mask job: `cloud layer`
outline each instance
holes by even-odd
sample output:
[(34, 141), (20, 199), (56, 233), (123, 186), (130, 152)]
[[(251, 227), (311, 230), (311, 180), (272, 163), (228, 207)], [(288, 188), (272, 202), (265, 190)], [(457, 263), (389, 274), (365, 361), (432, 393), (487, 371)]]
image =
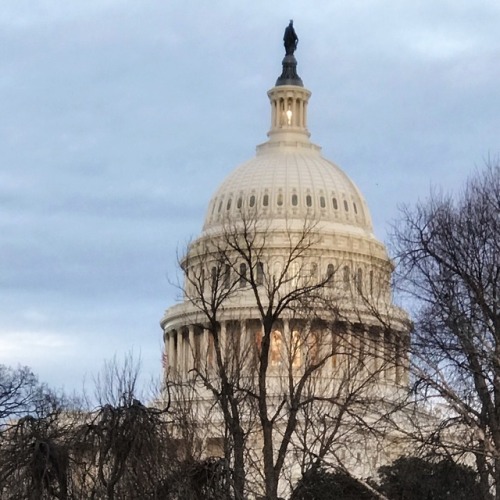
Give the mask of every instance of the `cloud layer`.
[(447, 1), (399, 2), (366, 1), (349, 3), (292, 1), (286, 8), (262, 0), (248, 4), (233, 2), (88, 1), (6, 0), (0, 14), (0, 313), (0, 363), (29, 364), (52, 385), (77, 388), (85, 374), (94, 373), (105, 358), (134, 349), (140, 352), (147, 372), (160, 373), (161, 332), (158, 323), (163, 312), (175, 299), (176, 255), (200, 229), (209, 198), (223, 179), (236, 166), (253, 155), (255, 145), (264, 141), (270, 121), (266, 92), (280, 73), (283, 28), (292, 17), (300, 39), (298, 53), (299, 73), (312, 93), (309, 121), (313, 141), (323, 146), (324, 155), (342, 166), (360, 187), (370, 205), (377, 234), (384, 239), (388, 221), (397, 216), (397, 205), (425, 197), (431, 184), (456, 189), (476, 166), (499, 154), (500, 106), (500, 42), (498, 36), (500, 9), (493, 0), (474, 4)]

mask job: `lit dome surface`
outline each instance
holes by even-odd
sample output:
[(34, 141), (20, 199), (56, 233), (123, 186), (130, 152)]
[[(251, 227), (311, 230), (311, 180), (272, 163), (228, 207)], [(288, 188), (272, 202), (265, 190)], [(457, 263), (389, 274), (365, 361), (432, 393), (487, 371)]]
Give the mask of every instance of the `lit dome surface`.
[(239, 167), (228, 176), (216, 192), (209, 204), (204, 226), (205, 231), (217, 226), (223, 221), (231, 220), (251, 211), (256, 212), (260, 218), (278, 219), (283, 218), (288, 220), (309, 218), (313, 220), (332, 222), (338, 224), (353, 226), (371, 233), (372, 225), (368, 207), (359, 190), (352, 181), (338, 166), (322, 157), (317, 147), (269, 147), (270, 142), (259, 147), (257, 156)]

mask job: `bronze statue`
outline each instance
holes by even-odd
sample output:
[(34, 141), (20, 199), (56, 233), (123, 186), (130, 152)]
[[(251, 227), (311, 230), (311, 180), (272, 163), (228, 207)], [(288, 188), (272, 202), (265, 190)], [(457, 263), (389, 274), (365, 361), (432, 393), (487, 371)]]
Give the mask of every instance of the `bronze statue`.
[(298, 38), (294, 29), (293, 24), (293, 20), (290, 20), (290, 24), (286, 27), (283, 39), (286, 52), (286, 55), (293, 55), (297, 47), (298, 42)]

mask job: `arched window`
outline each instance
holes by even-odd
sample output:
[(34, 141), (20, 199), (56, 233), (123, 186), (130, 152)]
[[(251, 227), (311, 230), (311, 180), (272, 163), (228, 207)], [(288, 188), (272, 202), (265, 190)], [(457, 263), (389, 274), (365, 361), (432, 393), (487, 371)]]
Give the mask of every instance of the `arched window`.
[(267, 207), (269, 204), (269, 195), (267, 194), (266, 193), (263, 197), (263, 206)]
[(237, 203), (237, 208), (240, 209), (242, 208), (242, 199), (243, 198), (239, 197)]
[(246, 286), (247, 282), (247, 267), (245, 263), (241, 263), (240, 266), (240, 267), (239, 285), (241, 288)]
[(369, 287), (370, 293), (372, 296), (373, 292), (374, 276), (374, 274), (373, 270), (370, 270), (369, 277)]
[(310, 269), (310, 273), (311, 277), (316, 278), (318, 269), (317, 263), (312, 261)]
[(344, 207), (346, 212), (350, 211), (349, 210), (348, 202), (345, 199), (344, 202)]
[(223, 201), (221, 200), (219, 204), (218, 211), (218, 213), (220, 213), (222, 209), (222, 207)]
[(283, 194), (281, 193), (279, 193), (277, 199), (277, 204), (278, 206), (282, 206), (283, 204)]
[(363, 272), (361, 268), (358, 268), (356, 278), (356, 285), (357, 291), (361, 294), (363, 290), (362, 291), (363, 283)]
[(216, 288), (218, 283), (216, 282), (218, 281), (217, 276), (217, 269), (215, 266), (211, 268), (211, 278), (212, 288), (214, 289)]
[(332, 287), (334, 282), (334, 265), (330, 263), (327, 267), (327, 280), (328, 286)]
[(228, 200), (226, 209), (229, 211), (231, 207), (232, 201), (232, 200), (230, 197)]
[(353, 206), (355, 214), (359, 213), (358, 212), (357, 207), (355, 202), (353, 202)]
[(229, 288), (231, 284), (231, 268), (229, 264), (226, 264), (224, 270), (224, 288)]
[(298, 204), (298, 198), (297, 194), (292, 194), (292, 200), (291, 198), (292, 204), (292, 206), (297, 206)]
[(320, 206), (322, 209), (326, 208), (326, 201), (324, 196), (321, 196), (320, 199)]
[(257, 262), (256, 271), (256, 277), (257, 285), (262, 285), (264, 281), (264, 267), (262, 262)]
[(308, 207), (312, 207), (312, 199), (311, 195), (307, 195), (306, 198), (306, 206)]
[(250, 196), (249, 205), (250, 207), (254, 207), (255, 205), (255, 196), (253, 195)]
[(332, 204), (334, 209), (337, 210), (338, 208), (338, 203), (336, 198), (334, 198), (336, 197), (332, 198)]
[(348, 290), (350, 286), (350, 273), (349, 268), (348, 266), (344, 266), (343, 271), (343, 278), (344, 290)]

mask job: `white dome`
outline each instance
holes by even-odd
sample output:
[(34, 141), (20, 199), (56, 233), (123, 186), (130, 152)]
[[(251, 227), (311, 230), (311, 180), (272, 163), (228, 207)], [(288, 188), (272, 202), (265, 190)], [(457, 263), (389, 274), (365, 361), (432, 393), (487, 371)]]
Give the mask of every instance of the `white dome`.
[(250, 211), (256, 212), (260, 218), (278, 219), (283, 218), (288, 220), (309, 218), (316, 220), (351, 226), (372, 232), (371, 219), (367, 205), (360, 192), (353, 182), (338, 166), (322, 157), (318, 148), (311, 144), (307, 147), (288, 147), (284, 146), (272, 147), (268, 143), (259, 147), (257, 156), (239, 167), (229, 175), (216, 192), (209, 204), (204, 226), (204, 230), (212, 229), (225, 221), (237, 218)]
[(355, 233), (374, 239), (369, 210), (359, 190), (347, 175), (336, 165), (321, 156), (321, 148), (310, 142), (307, 126), (307, 106), (310, 92), (301, 86), (280, 84), (268, 92), (271, 105), (271, 127), (268, 133), (269, 140), (258, 147), (256, 157), (240, 166), (227, 177), (210, 201), (203, 231), (211, 233), (216, 232), (229, 221), (237, 220), (246, 214), (273, 221), (285, 220), (289, 222), (309, 220), (321, 223), (321, 230), (330, 233)]

